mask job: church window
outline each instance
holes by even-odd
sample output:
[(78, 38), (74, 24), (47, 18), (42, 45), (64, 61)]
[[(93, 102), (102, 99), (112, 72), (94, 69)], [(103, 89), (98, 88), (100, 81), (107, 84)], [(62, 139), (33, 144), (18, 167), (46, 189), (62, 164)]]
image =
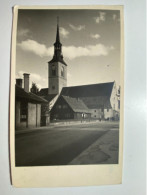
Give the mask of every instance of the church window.
[(52, 76), (56, 76), (56, 69), (55, 65), (52, 65)]
[(64, 77), (64, 67), (62, 65), (61, 70), (61, 76)]

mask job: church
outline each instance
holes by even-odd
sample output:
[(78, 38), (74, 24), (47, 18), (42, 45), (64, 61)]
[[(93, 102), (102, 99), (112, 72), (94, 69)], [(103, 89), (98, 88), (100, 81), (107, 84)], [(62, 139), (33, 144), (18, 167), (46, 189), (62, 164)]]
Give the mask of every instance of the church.
[(49, 103), (50, 117), (51, 121), (54, 120), (88, 119), (111, 120), (119, 120), (119, 96), (116, 85), (115, 81), (113, 82), (93, 84), (67, 87), (67, 65), (63, 58), (62, 49), (62, 45), (60, 41), (60, 37), (59, 26), (58, 21), (57, 23), (56, 40), (54, 44), (54, 54), (52, 59), (48, 63), (48, 88), (43, 88), (39, 91), (38, 95), (45, 99)]

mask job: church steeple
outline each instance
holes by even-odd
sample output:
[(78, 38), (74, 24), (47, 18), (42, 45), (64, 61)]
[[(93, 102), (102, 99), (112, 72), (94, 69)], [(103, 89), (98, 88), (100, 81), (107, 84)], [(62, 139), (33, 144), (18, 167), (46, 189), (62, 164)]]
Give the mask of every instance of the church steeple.
[(62, 49), (62, 45), (60, 41), (60, 37), (59, 28), (60, 30), (59, 25), (59, 17), (57, 17), (57, 25), (56, 38), (56, 42), (54, 44), (54, 54), (53, 59), (49, 62), (60, 62), (64, 64), (65, 66), (66, 64), (63, 59)]
[(48, 89), (49, 87), (48, 93), (50, 94), (59, 95), (62, 89), (62, 88), (67, 86), (67, 64), (64, 62), (62, 52), (62, 45), (60, 41), (60, 30), (59, 23), (59, 19), (57, 16), (57, 23), (56, 38), (54, 45), (54, 54), (52, 60), (48, 62)]
[(59, 17), (57, 17), (57, 28), (56, 39), (56, 43), (60, 43), (60, 39), (59, 30)]

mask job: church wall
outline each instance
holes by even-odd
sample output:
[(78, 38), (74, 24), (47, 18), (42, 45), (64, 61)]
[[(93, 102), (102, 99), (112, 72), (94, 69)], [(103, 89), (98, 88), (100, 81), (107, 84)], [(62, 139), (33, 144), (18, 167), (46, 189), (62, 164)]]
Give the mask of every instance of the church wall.
[(115, 82), (114, 83), (111, 95), (110, 99), (111, 105), (113, 109), (113, 110), (118, 111), (119, 110), (118, 99), (117, 94), (117, 90)]
[[(49, 68), (48, 66), (49, 74), (48, 72), (49, 78), (49, 84), (48, 82), (49, 90), (49, 94), (59, 94), (61, 92), (62, 88), (67, 86), (67, 67), (63, 64), (59, 62), (52, 62), (54, 63), (49, 63)], [(56, 75), (54, 75), (56, 76), (52, 75), (52, 65), (55, 65), (56, 73)], [(64, 69), (63, 77), (62, 74), (62, 69)]]

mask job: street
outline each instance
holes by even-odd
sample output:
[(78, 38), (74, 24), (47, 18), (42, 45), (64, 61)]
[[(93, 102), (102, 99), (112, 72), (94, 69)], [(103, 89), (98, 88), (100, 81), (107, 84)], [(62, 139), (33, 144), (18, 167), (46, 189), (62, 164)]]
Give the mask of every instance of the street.
[[(94, 123), (92, 122), (90, 123), (72, 125), (74, 124), (64, 125), (56, 125), (51, 127), (38, 129), (38, 130), (16, 134), (15, 138), (16, 156), (16, 166), (43, 166), (52, 165), (91, 164), (106, 164), (118, 163), (118, 146), (119, 138), (118, 123), (114, 122), (101, 122), (103, 123), (98, 122)], [(107, 149), (106, 145), (110, 147)], [(109, 163), (109, 161), (112, 157), (112, 159)]]

